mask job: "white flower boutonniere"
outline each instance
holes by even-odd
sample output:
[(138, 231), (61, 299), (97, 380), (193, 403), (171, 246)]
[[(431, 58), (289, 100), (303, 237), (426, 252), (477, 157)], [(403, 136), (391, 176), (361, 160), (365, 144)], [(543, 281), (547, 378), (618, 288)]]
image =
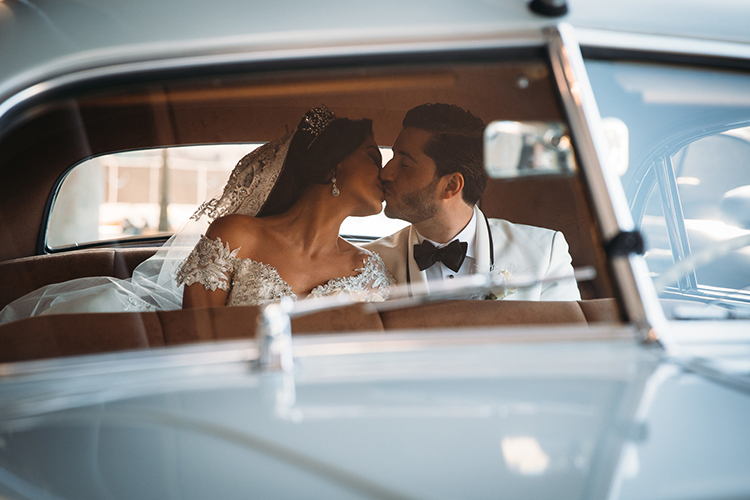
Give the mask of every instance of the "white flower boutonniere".
[(516, 293), (517, 289), (515, 288), (509, 288), (504, 284), (510, 280), (512, 276), (510, 272), (504, 269), (493, 269), (490, 273), (491, 278), (495, 281), (498, 281), (502, 283), (499, 287), (493, 289), (485, 298), (488, 300), (501, 300), (510, 295)]

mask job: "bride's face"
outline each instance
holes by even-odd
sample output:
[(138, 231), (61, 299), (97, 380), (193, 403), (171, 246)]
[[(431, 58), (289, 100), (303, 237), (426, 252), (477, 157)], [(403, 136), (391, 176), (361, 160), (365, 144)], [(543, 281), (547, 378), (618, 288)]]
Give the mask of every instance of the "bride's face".
[(364, 216), (376, 214), (381, 211), (384, 198), (383, 188), (379, 178), (379, 174), (382, 167), (382, 157), (376, 142), (372, 136), (368, 136), (362, 145), (342, 161), (338, 167), (337, 184), (342, 196), (353, 201), (354, 209), (351, 215)]

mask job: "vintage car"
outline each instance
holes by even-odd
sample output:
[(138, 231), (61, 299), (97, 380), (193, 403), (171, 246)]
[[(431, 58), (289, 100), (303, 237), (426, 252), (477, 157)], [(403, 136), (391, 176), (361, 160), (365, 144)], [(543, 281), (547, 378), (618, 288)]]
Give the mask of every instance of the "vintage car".
[[(387, 157), (407, 109), (426, 102), (456, 103), (484, 120), (486, 169), (491, 178), (479, 205), (488, 216), (562, 231), (569, 243), (581, 301), (466, 300), (467, 294), (535, 285), (533, 276), (467, 280), (429, 294), (396, 292), (389, 302), (364, 304), (337, 299), (253, 306), (138, 312), (44, 314), (0, 325), (0, 497), (12, 499), (111, 498), (525, 498), (692, 499), (750, 498), (750, 103), (750, 4), (734, 2), (518, 0), (360, 4), (338, 0), (315, 2), (104, 2), (97, 0), (26, 2), (4, 0), (0, 10), (0, 308), (45, 285), (93, 275), (127, 279), (211, 193), (219, 189), (242, 154), (294, 127), (306, 109), (324, 103), (342, 116), (372, 118), (376, 140)], [(404, 226), (381, 217), (346, 220), (341, 234), (360, 244)]]

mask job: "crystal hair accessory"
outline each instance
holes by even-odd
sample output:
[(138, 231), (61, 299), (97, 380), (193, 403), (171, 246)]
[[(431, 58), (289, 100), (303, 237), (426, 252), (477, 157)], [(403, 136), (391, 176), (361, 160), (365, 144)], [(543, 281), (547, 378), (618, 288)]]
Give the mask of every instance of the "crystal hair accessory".
[(331, 122), (338, 118), (337, 117), (334, 112), (324, 105), (310, 109), (303, 118), (299, 128), (301, 130), (307, 132), (316, 138)]

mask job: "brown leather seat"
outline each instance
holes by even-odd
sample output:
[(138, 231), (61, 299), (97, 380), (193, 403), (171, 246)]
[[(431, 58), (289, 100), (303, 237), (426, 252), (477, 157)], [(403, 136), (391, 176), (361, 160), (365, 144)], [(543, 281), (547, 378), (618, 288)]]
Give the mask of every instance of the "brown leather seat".
[[(0, 326), (0, 363), (53, 357), (87, 354), (254, 337), (260, 308), (256, 306), (243, 306), (139, 313), (98, 313), (40, 316)], [(362, 303), (333, 310), (319, 312), (291, 320), (294, 335), (318, 332), (326, 333), (366, 331), (380, 332), (396, 330), (513, 325), (554, 324), (582, 324), (606, 321), (619, 321), (619, 310), (614, 299), (601, 299), (590, 301), (570, 302), (472, 301), (460, 300), (428, 304), (378, 313), (366, 308)]]
[[(162, 311), (157, 313), (160, 320), (166, 346), (199, 342), (247, 338), (253, 338), (256, 332), (257, 318), (260, 312), (260, 306), (239, 306), (184, 310)], [(383, 331), (383, 324), (379, 315), (375, 312), (366, 311), (362, 304), (355, 304), (350, 306), (339, 308), (334, 311), (323, 311), (292, 319), (292, 330), (295, 335), (317, 332), (335, 333), (340, 332), (373, 331)]]
[(481, 201), (482, 211), (489, 217), (506, 219), (514, 223), (531, 225), (561, 231), (569, 244), (573, 267), (593, 266), (598, 273), (594, 281), (578, 283), (582, 299), (592, 299), (613, 296), (612, 286), (608, 278), (606, 259), (598, 239), (596, 226), (582, 187), (577, 177), (549, 176), (506, 180), (490, 179)]
[(126, 278), (131, 276), (134, 268), (156, 252), (156, 248), (101, 248), (27, 257), (0, 262), (0, 283), (4, 283), (0, 290), (0, 309), (14, 300), (43, 286), (83, 277), (108, 276)]
[(155, 313), (90, 313), (41, 316), (29, 318), (0, 326), (0, 362), (7, 362), (138, 349), (142, 349), (164, 345), (161, 325)]
[(545, 302), (456, 300), (444, 302), (431, 303), (410, 308), (382, 312), (381, 316), (386, 330), (429, 328), (452, 328), (486, 326), (519, 325), (563, 323), (586, 323), (586, 318), (577, 302)]
[[(45, 358), (88, 354), (232, 339), (251, 338), (255, 336), (259, 306), (242, 306), (135, 313), (107, 313), (65, 314), (33, 317), (0, 326), (0, 362), (10, 362)], [(292, 330), (296, 335), (315, 332), (326, 332), (383, 331), (383, 324), (377, 312), (367, 311), (361, 303), (333, 310), (323, 311), (292, 320)]]
[(578, 303), (588, 323), (601, 323), (603, 322), (614, 323), (623, 321), (616, 300), (612, 298), (601, 298), (603, 299), (581, 300)]

